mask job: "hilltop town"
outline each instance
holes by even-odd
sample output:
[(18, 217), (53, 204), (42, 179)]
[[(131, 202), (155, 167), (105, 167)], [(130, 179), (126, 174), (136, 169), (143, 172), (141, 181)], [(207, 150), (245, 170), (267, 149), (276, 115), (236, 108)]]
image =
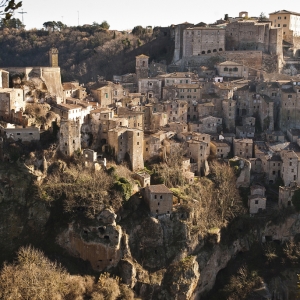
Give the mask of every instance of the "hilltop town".
[[(208, 179), (215, 183), (219, 165), (225, 173), (227, 166), (235, 176), (221, 174), (233, 182), (228, 191), (240, 191), (245, 200), (247, 212), (242, 211), (253, 220), (268, 219), (275, 211), (280, 212), (290, 208), (299, 209), (300, 171), (300, 13), (283, 10), (269, 13), (269, 17), (250, 17), (246, 11), (233, 18), (228, 16), (209, 25), (185, 23), (171, 26), (167, 29), (175, 44), (172, 63), (150, 61), (149, 56), (144, 54), (137, 55), (135, 61), (135, 73), (115, 74), (111, 82), (100, 76), (93, 82), (61, 82), (61, 71), (59, 65), (59, 50), (54, 47), (49, 50), (49, 66), (0, 67), (0, 158), (3, 164), (22, 164), (34, 178), (43, 196), (52, 197), (56, 193), (51, 188), (50, 166), (55, 166), (61, 173), (75, 161), (80, 160), (86, 169), (92, 170), (92, 174), (110, 174), (120, 167), (126, 175), (119, 175), (118, 183), (124, 199), (134, 199), (144, 206), (150, 227), (161, 235), (158, 223), (166, 230), (169, 222), (180, 222), (197, 219), (197, 201), (188, 188), (200, 184), (199, 193), (203, 196), (204, 187), (209, 186)], [(73, 256), (89, 261), (93, 269), (99, 272), (117, 266), (120, 262), (131, 270), (130, 280), (121, 272), (132, 289), (141, 278), (135, 279), (134, 262), (125, 260), (132, 254), (122, 249), (122, 243), (139, 248), (138, 254), (144, 253), (146, 246), (158, 242), (154, 239), (148, 244), (139, 245), (120, 238), (126, 235), (118, 224), (128, 216), (119, 217), (112, 194), (110, 203), (94, 209), (94, 217), (103, 225), (70, 223), (66, 231), (59, 236), (58, 243)], [(218, 271), (225, 267), (229, 260), (247, 246), (239, 244), (227, 260), (219, 264), (217, 270), (204, 271), (208, 277), (202, 277), (196, 269), (200, 268), (193, 256), (199, 246), (191, 242), (185, 253), (194, 272), (189, 286), (179, 299), (192, 299), (213, 288)], [(209, 232), (215, 246), (221, 240), (221, 227), (238, 215), (232, 206), (243, 206), (235, 202), (235, 196), (231, 194), (226, 207), (219, 217), (223, 224)], [(294, 223), (283, 232), (273, 228), (264, 230), (259, 238), (263, 243), (276, 240), (282, 243), (294, 239), (295, 231), (289, 232)], [(171, 258), (183, 259), (183, 254), (178, 258), (174, 246), (163, 263), (152, 260), (141, 263), (140, 258), (136, 258), (143, 268), (157, 270), (164, 267)], [(90, 210), (84, 204), (72, 205), (79, 211)], [(223, 191), (220, 184), (215, 195), (221, 199)], [(161, 250), (156, 245), (152, 250), (158, 258)], [(6, 193), (6, 180), (1, 186), (1, 196)], [(26, 155), (17, 149), (30, 149)], [(93, 228), (101, 233), (96, 238)], [(226, 212), (233, 216), (225, 219)]]

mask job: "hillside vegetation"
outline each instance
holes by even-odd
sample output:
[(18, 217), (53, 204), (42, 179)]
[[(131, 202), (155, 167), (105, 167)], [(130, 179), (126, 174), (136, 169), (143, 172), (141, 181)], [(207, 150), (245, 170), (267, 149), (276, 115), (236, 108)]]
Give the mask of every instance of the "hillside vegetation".
[[(19, 66), (46, 66), (49, 64), (48, 53), (49, 49), (54, 46), (59, 49), (59, 64), (62, 71), (63, 81), (78, 80), (81, 82), (86, 82), (97, 79), (97, 76), (104, 76), (107, 80), (111, 80), (114, 74), (118, 75), (135, 72), (135, 56), (141, 54), (145, 54), (150, 56), (150, 61), (154, 60), (156, 61), (165, 60), (170, 63), (173, 55), (174, 41), (171, 40), (170, 35), (165, 33), (169, 29), (165, 29), (163, 34), (161, 28), (155, 28), (149, 32), (142, 30), (135, 30), (131, 33), (107, 30), (96, 24), (74, 27), (64, 27), (59, 30), (40, 30), (34, 29), (30, 30), (11, 28), (2, 28), (0, 31), (0, 67)], [(140, 25), (134, 28), (139, 29)]]

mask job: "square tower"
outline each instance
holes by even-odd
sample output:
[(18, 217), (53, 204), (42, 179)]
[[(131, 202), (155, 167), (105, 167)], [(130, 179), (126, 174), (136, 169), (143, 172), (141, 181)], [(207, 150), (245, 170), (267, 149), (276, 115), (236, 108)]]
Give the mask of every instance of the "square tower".
[(61, 120), (60, 128), (59, 141), (59, 148), (62, 153), (68, 156), (72, 156), (76, 150), (81, 150), (81, 129), (79, 119), (75, 120), (77, 121), (65, 120)]
[(148, 78), (148, 65), (149, 57), (143, 54), (136, 56), (136, 68), (137, 82), (139, 81), (137, 80), (144, 78)]
[(51, 48), (49, 52), (49, 57), (50, 67), (58, 67), (58, 49), (56, 48)]

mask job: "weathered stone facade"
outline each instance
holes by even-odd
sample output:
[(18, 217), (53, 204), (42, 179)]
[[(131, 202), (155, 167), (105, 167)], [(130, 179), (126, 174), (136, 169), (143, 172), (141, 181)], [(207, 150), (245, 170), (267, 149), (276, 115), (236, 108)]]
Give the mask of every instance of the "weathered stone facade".
[(71, 156), (73, 155), (75, 151), (80, 151), (81, 149), (81, 128), (79, 120), (78, 119), (74, 121), (68, 120), (61, 120), (60, 126), (59, 139), (59, 149), (64, 155)]

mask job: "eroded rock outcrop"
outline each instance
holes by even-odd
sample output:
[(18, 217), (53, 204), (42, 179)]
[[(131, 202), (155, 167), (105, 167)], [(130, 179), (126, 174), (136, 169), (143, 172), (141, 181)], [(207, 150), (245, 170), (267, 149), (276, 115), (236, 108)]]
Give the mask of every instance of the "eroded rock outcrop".
[(122, 228), (116, 224), (115, 220), (116, 216), (112, 210), (105, 209), (93, 220), (83, 220), (69, 224), (69, 228), (59, 235), (57, 239), (58, 242), (63, 248), (67, 249), (70, 254), (81, 259), (89, 261), (94, 270), (101, 271), (108, 267), (116, 266), (119, 262), (122, 255), (121, 246)]

